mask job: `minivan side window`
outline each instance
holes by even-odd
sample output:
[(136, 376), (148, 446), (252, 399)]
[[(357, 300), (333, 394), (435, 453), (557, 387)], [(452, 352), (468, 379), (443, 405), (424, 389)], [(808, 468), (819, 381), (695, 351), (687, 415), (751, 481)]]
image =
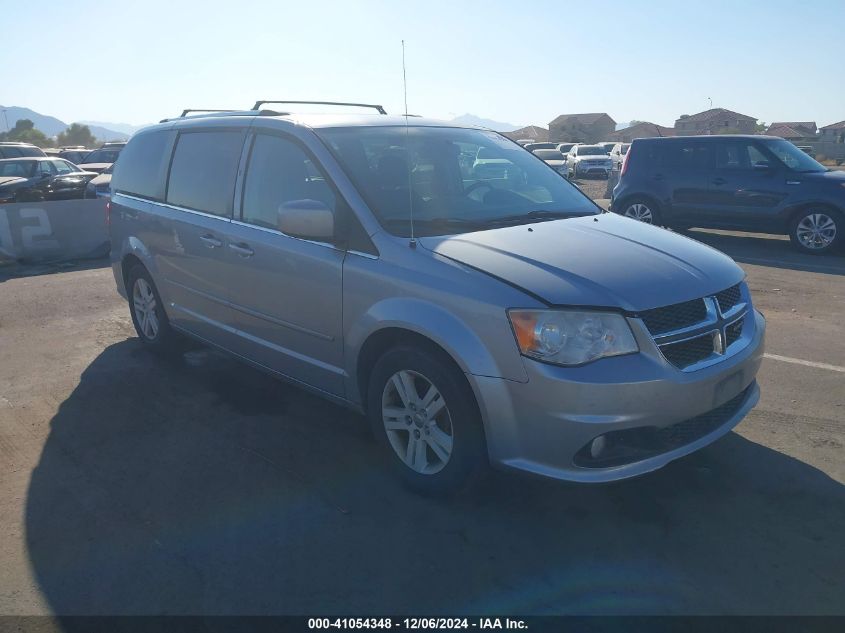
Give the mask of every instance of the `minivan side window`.
[(128, 194), (151, 200), (164, 201), (164, 195), (166, 172), (170, 159), (171, 150), (175, 132), (164, 130), (136, 134), (120, 154), (119, 159), (115, 164), (111, 186), (114, 191)]
[(166, 200), (170, 204), (223, 217), (231, 216), (237, 170), (244, 138), (243, 133), (238, 131), (204, 131), (183, 133), (179, 135), (172, 161), (168, 182)]
[(278, 225), (278, 210), (285, 203), (297, 200), (314, 200), (324, 203), (330, 210), (335, 211), (336, 197), (331, 187), (303, 149), (297, 144), (281, 137), (259, 134), (255, 138), (250, 154), (244, 185), (241, 217), (242, 221), (259, 226), (276, 229)]
[(716, 166), (718, 169), (751, 170), (755, 164), (761, 163), (767, 163), (768, 159), (749, 141), (738, 140), (719, 143), (716, 150)]

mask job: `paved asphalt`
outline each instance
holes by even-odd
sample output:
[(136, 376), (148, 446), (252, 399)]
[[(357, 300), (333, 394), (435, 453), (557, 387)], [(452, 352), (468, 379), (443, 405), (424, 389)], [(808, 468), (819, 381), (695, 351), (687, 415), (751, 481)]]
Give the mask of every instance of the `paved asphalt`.
[(696, 237), (733, 255), (745, 268), (758, 306), (769, 320), (768, 357), (761, 370), (762, 402), (734, 432), (710, 447), (640, 479), (604, 486), (578, 486), (495, 472), (474, 495), (450, 501), (423, 499), (404, 490), (388, 473), (362, 421), (354, 415), (211, 352), (198, 349), (170, 362), (151, 357), (135, 338), (124, 302), (116, 295), (110, 270), (101, 264), (29, 271), (41, 274), (0, 277), (0, 613), (117, 614), (266, 614), (656, 613), (713, 614), (845, 614), (845, 373), (836, 369), (845, 365), (845, 258), (814, 258), (794, 253), (783, 239), (692, 231)]

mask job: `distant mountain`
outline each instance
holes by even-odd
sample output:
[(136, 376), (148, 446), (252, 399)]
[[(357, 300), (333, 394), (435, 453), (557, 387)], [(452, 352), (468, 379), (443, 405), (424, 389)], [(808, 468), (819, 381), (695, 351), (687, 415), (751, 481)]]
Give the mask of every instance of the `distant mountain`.
[(452, 121), (461, 124), (485, 127), (500, 132), (510, 132), (521, 128), (522, 126), (516, 125), (509, 123), (486, 119), (467, 113), (454, 118)]
[[(14, 126), (19, 119), (28, 119), (33, 121), (35, 127), (49, 137), (54, 137), (68, 128), (69, 124), (51, 116), (41, 114), (28, 108), (13, 106), (0, 106), (0, 110), (4, 111), (5, 118), (1, 120), (5, 131), (6, 120), (10, 129)], [(99, 141), (127, 140), (130, 134), (97, 125), (88, 125), (92, 133)]]
[(631, 127), (631, 122), (621, 122), (616, 124), (616, 131), (618, 131), (626, 128)]
[(111, 130), (125, 134), (130, 136), (139, 130), (154, 123), (148, 123), (140, 125), (134, 125), (126, 123), (103, 122), (99, 121), (89, 121), (87, 120), (79, 122), (90, 126), (88, 127), (94, 126)]

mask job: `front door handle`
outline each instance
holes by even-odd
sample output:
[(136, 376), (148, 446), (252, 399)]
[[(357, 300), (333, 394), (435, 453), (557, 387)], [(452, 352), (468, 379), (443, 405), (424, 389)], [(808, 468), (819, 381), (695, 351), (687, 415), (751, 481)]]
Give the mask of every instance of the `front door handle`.
[(240, 257), (247, 258), (253, 256), (254, 252), (247, 244), (243, 243), (229, 243), (229, 248), (237, 253)]
[(209, 234), (200, 236), (200, 240), (209, 248), (217, 248), (222, 247), (223, 243), (222, 241)]
[(725, 179), (721, 177), (718, 177), (713, 179), (712, 183), (715, 185), (722, 185), (726, 183)]

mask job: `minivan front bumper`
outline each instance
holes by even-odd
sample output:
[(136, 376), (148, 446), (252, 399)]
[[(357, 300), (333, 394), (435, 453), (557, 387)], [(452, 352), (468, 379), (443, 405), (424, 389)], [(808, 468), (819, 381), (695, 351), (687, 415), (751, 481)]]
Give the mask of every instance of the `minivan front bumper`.
[[(753, 334), (745, 348), (723, 361), (697, 371), (681, 372), (657, 354), (641, 353), (605, 359), (580, 367), (562, 367), (525, 359), (528, 382), (518, 382), (489, 377), (470, 376), (481, 406), (491, 463), (557, 479), (584, 482), (606, 482), (641, 475), (706, 446), (733, 429), (757, 403), (760, 391), (755, 379), (764, 352), (765, 320), (755, 309)], [(606, 440), (601, 440), (595, 460), (590, 452), (594, 440), (602, 435)]]

